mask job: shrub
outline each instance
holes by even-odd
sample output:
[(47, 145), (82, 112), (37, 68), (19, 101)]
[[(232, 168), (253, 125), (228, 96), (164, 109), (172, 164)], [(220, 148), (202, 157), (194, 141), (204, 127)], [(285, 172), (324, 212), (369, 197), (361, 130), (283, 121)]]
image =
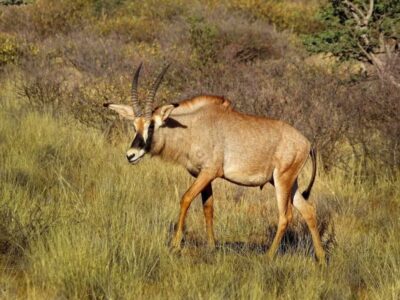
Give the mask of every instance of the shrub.
[(31, 24), (30, 25), (31, 34), (44, 38), (59, 33), (65, 33), (74, 30), (81, 30), (89, 21), (88, 2), (84, 0), (76, 0), (72, 1), (64, 0), (37, 0), (34, 4), (29, 6), (27, 10), (28, 12)]
[(0, 5), (18, 5), (31, 3), (34, 0), (1, 0), (0, 3)]
[(14, 210), (6, 204), (2, 204), (0, 207), (0, 255), (7, 257), (7, 263), (13, 265), (20, 263), (24, 259), (28, 252), (31, 243), (33, 243), (39, 237), (45, 235), (48, 230), (54, 221), (55, 215), (51, 219), (43, 212), (39, 206), (26, 211), (27, 216), (24, 216), (23, 220)]
[(239, 10), (258, 18), (264, 19), (270, 23), (276, 25), (280, 30), (287, 29), (299, 33), (312, 32), (318, 27), (319, 23), (315, 17), (318, 7), (318, 2), (316, 1), (291, 1), (278, 1), (272, 0), (268, 1), (258, 0), (235, 0), (230, 3), (230, 7), (235, 10)]
[(196, 18), (194, 17), (189, 19), (190, 29), (189, 28), (190, 39), (190, 43), (194, 53), (195, 54), (200, 65), (206, 65), (209, 63), (215, 63), (216, 61), (218, 49), (217, 39), (218, 35), (218, 30), (215, 25), (209, 24), (202, 18)]
[(17, 40), (14, 36), (2, 33), (1, 35), (0, 33), (0, 68), (10, 63), (15, 63), (21, 55), (21, 50), (18, 44)]
[(96, 32), (97, 31), (103, 36), (115, 35), (119, 40), (126, 42), (144, 42), (148, 43), (153, 42), (156, 36), (156, 33), (161, 27), (159, 23), (153, 20), (146, 18), (130, 16), (123, 16), (116, 18), (108, 18), (99, 22), (95, 28)]
[(166, 0), (162, 1), (152, 0), (148, 0), (144, 1), (127, 1), (124, 7), (120, 7), (129, 15), (144, 17), (153, 20), (170, 21), (183, 15), (190, 5), (194, 5), (192, 1), (176, 0)]
[(44, 112), (44, 111), (51, 112), (55, 114), (61, 114), (65, 112), (67, 98), (66, 97), (65, 74), (60, 71), (59, 67), (54, 61), (50, 60), (50, 62), (46, 56), (39, 59), (33, 60), (29, 60), (24, 63), (25, 70), (24, 79), (20, 84), (20, 92), (28, 101), (29, 107), (33, 108), (36, 110)]

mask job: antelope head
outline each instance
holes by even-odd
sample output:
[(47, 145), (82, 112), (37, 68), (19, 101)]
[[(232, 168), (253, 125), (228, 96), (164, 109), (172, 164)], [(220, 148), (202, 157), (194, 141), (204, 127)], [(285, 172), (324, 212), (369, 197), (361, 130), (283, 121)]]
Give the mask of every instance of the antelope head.
[(133, 122), (135, 133), (133, 140), (126, 153), (126, 157), (130, 163), (134, 164), (138, 163), (145, 154), (151, 150), (152, 141), (154, 132), (164, 125), (164, 123), (174, 108), (174, 105), (165, 105), (160, 107), (153, 111), (153, 104), (156, 93), (169, 66), (170, 65), (165, 66), (154, 82), (147, 98), (144, 104), (143, 114), (139, 102), (137, 89), (139, 76), (142, 65), (141, 62), (135, 73), (132, 82), (131, 92), (132, 106), (119, 104), (105, 103), (104, 106), (117, 112), (120, 116)]

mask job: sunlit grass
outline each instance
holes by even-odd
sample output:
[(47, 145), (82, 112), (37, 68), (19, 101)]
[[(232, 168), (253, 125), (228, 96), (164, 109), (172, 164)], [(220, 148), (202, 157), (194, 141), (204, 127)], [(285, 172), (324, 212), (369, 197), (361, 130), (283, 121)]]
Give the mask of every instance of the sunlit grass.
[[(382, 170), (382, 179), (375, 185), (354, 183), (339, 172), (319, 176), (310, 201), (317, 205), (324, 242), (331, 252), (328, 268), (320, 268), (314, 263), (311, 243), (307, 229), (297, 214), (277, 258), (270, 262), (265, 254), (275, 230), (277, 213), (273, 187), (240, 189), (219, 179), (215, 184), (215, 229), (218, 242), (217, 252), (207, 252), (203, 215), (200, 200), (193, 203), (187, 221), (187, 231), (184, 249), (180, 255), (172, 255), (168, 249), (171, 228), (177, 217), (180, 197), (192, 180), (184, 170), (156, 159), (147, 159), (137, 166), (128, 165), (124, 156), (124, 146), (111, 146), (100, 133), (80, 125), (68, 117), (58, 119), (11, 107), (3, 99), (0, 117), (0, 204), (1, 296), (5, 298), (36, 299), (51, 298), (86, 299), (100, 298), (121, 299), (160, 298), (203, 298), (207, 299), (238, 298), (271, 299), (275, 298), (302, 299), (329, 298), (369, 298), (394, 299), (400, 297), (400, 236), (398, 179), (389, 181)], [(307, 181), (310, 174), (308, 169), (302, 181)]]

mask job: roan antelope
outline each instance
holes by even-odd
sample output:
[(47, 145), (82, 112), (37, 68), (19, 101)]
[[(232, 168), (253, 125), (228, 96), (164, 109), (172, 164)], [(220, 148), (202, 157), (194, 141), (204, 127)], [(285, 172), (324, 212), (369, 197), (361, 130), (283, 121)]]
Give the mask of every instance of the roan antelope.
[[(103, 105), (117, 112), (122, 117), (132, 121), (135, 129), (135, 135), (126, 155), (129, 162), (136, 165), (147, 152), (181, 164), (196, 178), (194, 182), (182, 197), (178, 222), (171, 246), (176, 250), (180, 250), (185, 219), (189, 207), (194, 198), (201, 193), (206, 224), (209, 247), (215, 248), (215, 241), (213, 227), (213, 202), (212, 181), (218, 177), (243, 186), (264, 186), (268, 181), (275, 186), (279, 215), (278, 229), (268, 253), (271, 258), (275, 255), (285, 231), (292, 218), (293, 206), (298, 209), (310, 229), (317, 258), (321, 262), (325, 262), (325, 255), (317, 228), (315, 208), (305, 200), (309, 195), (315, 179), (316, 171), (316, 155), (309, 142), (300, 132), (284, 122), (263, 117), (248, 115), (235, 111), (228, 100), (215, 96), (199, 96), (174, 104), (164, 105), (153, 110), (152, 106), (156, 92), (168, 67), (165, 67), (155, 81), (145, 103), (143, 115), (139, 104), (137, 90), (139, 74), (142, 64), (141, 63), (134, 75), (131, 92), (132, 106), (107, 103)], [(306, 190), (301, 194), (298, 189), (297, 179), (310, 154), (313, 168), (311, 180)]]

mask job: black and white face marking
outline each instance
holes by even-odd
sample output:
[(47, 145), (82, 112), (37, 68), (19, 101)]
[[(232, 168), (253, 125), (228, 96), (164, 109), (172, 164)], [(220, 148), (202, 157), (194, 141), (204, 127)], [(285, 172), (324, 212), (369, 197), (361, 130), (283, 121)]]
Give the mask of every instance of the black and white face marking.
[(154, 120), (146, 120), (143, 118), (138, 118), (134, 120), (135, 133), (136, 132), (133, 140), (130, 147), (127, 151), (126, 155), (129, 162), (133, 164), (137, 164), (145, 154), (151, 150), (152, 141), (153, 137), (154, 129)]

